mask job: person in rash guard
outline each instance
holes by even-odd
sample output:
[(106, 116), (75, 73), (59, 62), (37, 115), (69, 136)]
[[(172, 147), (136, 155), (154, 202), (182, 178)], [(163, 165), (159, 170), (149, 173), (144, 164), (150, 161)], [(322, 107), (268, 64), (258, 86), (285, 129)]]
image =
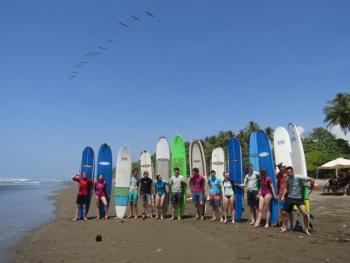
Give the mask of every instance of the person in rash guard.
[(98, 179), (95, 183), (94, 187), (95, 193), (95, 199), (96, 211), (97, 215), (96, 220), (99, 220), (100, 218), (101, 211), (99, 209), (99, 202), (101, 201), (104, 207), (105, 215), (105, 219), (108, 219), (108, 215), (107, 196), (107, 183), (104, 179), (102, 174), (101, 173), (98, 177)]
[(272, 180), (269, 176), (267, 176), (266, 170), (262, 169), (260, 171), (260, 187), (261, 185), (258, 195), (259, 199), (259, 203), (257, 219), (255, 223), (255, 227), (259, 227), (262, 218), (263, 210), (267, 211), (266, 212), (266, 219), (265, 228), (269, 228), (271, 214), (270, 207), (272, 199), (273, 198), (278, 199), (278, 198), (275, 193), (273, 185)]
[(88, 179), (86, 174), (84, 171), (81, 175), (77, 174), (75, 174), (72, 178), (72, 180), (79, 183), (79, 190), (76, 201), (77, 206), (76, 209), (76, 215), (74, 219), (72, 220), (74, 221), (78, 220), (80, 212), (80, 209), (83, 209), (83, 218), (84, 220), (88, 220), (86, 216), (87, 205), (89, 201), (90, 187), (94, 183), (92, 180)]

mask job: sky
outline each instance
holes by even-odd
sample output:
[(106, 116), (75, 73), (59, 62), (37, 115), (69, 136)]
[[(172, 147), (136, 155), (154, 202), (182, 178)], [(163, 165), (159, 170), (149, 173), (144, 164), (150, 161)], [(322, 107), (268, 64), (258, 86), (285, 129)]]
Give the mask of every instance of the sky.
[[(350, 91), (350, 1), (260, 0), (243, 1), (227, 0), (94, 0), (31, 0), (1, 0), (0, 7), (0, 150), (1, 177), (44, 178), (68, 178), (79, 169), (81, 153), (85, 146), (92, 146), (97, 153), (99, 145), (106, 142), (111, 145), (115, 161), (119, 147), (129, 146), (135, 162), (144, 148), (154, 153), (157, 139), (161, 136), (171, 137), (176, 133), (182, 134), (186, 140), (211, 136), (222, 130), (239, 131), (252, 119), (264, 127), (286, 126), (290, 121), (295, 123), (307, 132), (318, 126), (325, 127), (323, 108), (337, 93)], [(68, 77), (75, 71), (79, 72), (74, 80)], [(101, 53), (93, 56), (83, 56), (94, 51)], [(145, 11), (151, 12), (155, 17), (146, 15)], [(141, 21), (135, 20), (130, 16), (137, 16)], [(123, 27), (119, 22), (129, 25)]]

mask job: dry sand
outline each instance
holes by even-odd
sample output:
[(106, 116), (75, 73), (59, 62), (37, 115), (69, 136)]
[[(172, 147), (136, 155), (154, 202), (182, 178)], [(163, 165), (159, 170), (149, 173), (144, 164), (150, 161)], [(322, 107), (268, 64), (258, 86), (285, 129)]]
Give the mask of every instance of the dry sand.
[[(350, 236), (350, 196), (322, 196), (318, 193), (313, 193), (311, 199), (314, 218), (313, 224), (314, 228), (313, 234), (310, 238), (300, 232), (292, 232), (285, 234), (280, 233), (278, 228), (273, 228), (266, 230), (262, 228), (254, 229), (245, 222), (225, 225), (217, 222), (213, 223), (208, 220), (202, 222), (193, 220), (192, 216), (185, 219), (181, 222), (165, 220), (164, 221), (147, 219), (101, 220), (95, 220), (72, 222), (77, 187), (72, 185), (68, 188), (59, 191), (55, 198), (57, 200), (56, 209), (57, 220), (39, 227), (24, 237), (16, 246), (12, 248), (13, 256), (12, 262), (33, 262), (37, 263), (70, 262), (181, 262), (281, 262), (349, 262)], [(186, 210), (187, 215), (193, 215), (193, 205), (189, 203)], [(103, 242), (96, 242), (95, 238), (98, 233), (103, 236)], [(90, 214), (91, 218), (96, 214), (93, 208)], [(111, 203), (111, 213), (113, 214), (115, 206)], [(247, 218), (246, 211), (243, 218)]]

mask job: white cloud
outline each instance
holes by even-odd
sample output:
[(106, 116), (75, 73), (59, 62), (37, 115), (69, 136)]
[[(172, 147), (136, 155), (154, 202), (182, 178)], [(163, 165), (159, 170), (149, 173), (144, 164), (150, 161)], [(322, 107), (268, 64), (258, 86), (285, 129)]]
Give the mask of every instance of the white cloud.
[(350, 143), (350, 133), (345, 134), (341, 129), (339, 125), (335, 126), (333, 126), (329, 128), (329, 131), (335, 135), (338, 139), (340, 138), (346, 140)]
[(305, 130), (302, 126), (298, 126), (296, 127), (299, 133), (301, 138), (302, 138), (306, 137), (304, 135)]

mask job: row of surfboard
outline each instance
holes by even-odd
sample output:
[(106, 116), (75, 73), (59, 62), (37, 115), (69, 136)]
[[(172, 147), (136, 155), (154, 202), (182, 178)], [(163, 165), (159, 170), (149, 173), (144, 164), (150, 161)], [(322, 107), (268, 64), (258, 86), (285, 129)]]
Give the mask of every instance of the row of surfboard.
[[(150, 176), (157, 174), (161, 175), (163, 179), (168, 180), (173, 174), (173, 168), (178, 167), (182, 176), (186, 179), (188, 178), (186, 151), (185, 142), (181, 135), (177, 134), (172, 138), (171, 145), (171, 151), (166, 137), (160, 137), (156, 145), (156, 164), (154, 170), (150, 152), (144, 150), (140, 156), (140, 165), (141, 175), (147, 170)], [(276, 160), (276, 164), (281, 163), (293, 166), (298, 174), (306, 176), (306, 169), (304, 153), (299, 133), (295, 125), (291, 123), (288, 126), (288, 132), (283, 126), (276, 129), (274, 135), (274, 147)], [(228, 148), (228, 162), (226, 162), (226, 158), (224, 150), (220, 147), (213, 150), (211, 158), (211, 170), (215, 170), (218, 178), (223, 178), (223, 173), (226, 169), (227, 163), (230, 178), (238, 184), (243, 183), (244, 171), (244, 167), (241, 146), (238, 139), (233, 138), (229, 141)], [(128, 196), (132, 166), (131, 152), (126, 146), (119, 150), (117, 158), (114, 189), (115, 207), (116, 214), (118, 218), (124, 218), (128, 203)], [(249, 161), (253, 166), (254, 170), (258, 171), (263, 168), (271, 178), (276, 192), (277, 192), (277, 184), (275, 174), (275, 165), (271, 143), (263, 130), (251, 133), (249, 147)], [(112, 189), (112, 153), (111, 149), (106, 143), (99, 148), (97, 163), (96, 175), (102, 174), (107, 183), (107, 193), (111, 197)], [(199, 140), (194, 140), (190, 143), (189, 150), (189, 166), (191, 170), (196, 167), (201, 175), (208, 176), (203, 147)], [(82, 155), (81, 172), (85, 172), (90, 179), (94, 178), (95, 165), (94, 158), (94, 150), (90, 147), (86, 147)], [(244, 193), (241, 187), (235, 186), (235, 198), (236, 212), (235, 217), (238, 222), (241, 218), (243, 210), (243, 201)], [(276, 200), (273, 200), (271, 207), (271, 225), (277, 224), (278, 212), (278, 205)], [(187, 189), (183, 189), (182, 214), (186, 204), (187, 196)], [(100, 206), (101, 216), (104, 216), (102, 203)]]

